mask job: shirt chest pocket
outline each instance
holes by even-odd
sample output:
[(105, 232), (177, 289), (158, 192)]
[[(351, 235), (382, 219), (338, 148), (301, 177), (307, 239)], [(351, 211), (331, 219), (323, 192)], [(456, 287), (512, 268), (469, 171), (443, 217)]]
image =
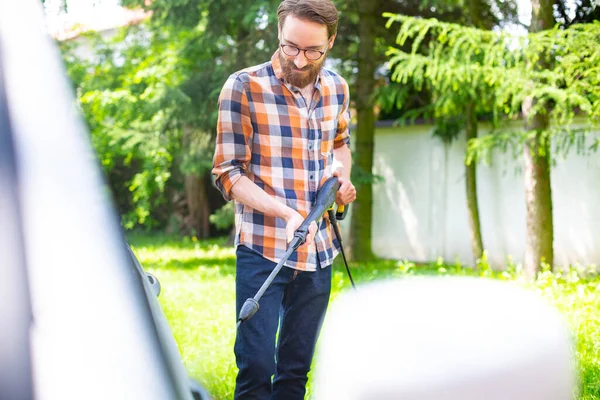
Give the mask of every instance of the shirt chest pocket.
[(333, 143), (336, 135), (338, 123), (337, 119), (332, 119), (330, 120), (325, 120), (320, 122), (321, 136), (320, 147), (321, 155), (327, 158), (333, 149)]

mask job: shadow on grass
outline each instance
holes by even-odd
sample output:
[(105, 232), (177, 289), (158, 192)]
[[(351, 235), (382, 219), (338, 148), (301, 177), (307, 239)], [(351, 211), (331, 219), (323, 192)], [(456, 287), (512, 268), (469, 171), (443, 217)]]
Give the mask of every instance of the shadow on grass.
[(183, 237), (175, 235), (167, 235), (160, 233), (146, 233), (134, 232), (132, 233), (127, 233), (126, 238), (129, 244), (134, 247), (156, 248), (165, 247), (175, 248), (185, 250), (209, 250), (215, 248), (215, 246), (223, 249), (228, 248), (226, 237), (199, 240), (192, 237)]
[(210, 274), (217, 275), (224, 278), (234, 278), (236, 269), (234, 257), (220, 258), (200, 258), (187, 258), (182, 260), (174, 259), (155, 261), (149, 261), (147, 260), (142, 263), (144, 269), (168, 271), (173, 271), (175, 270), (192, 272), (199, 269), (210, 270)]
[(580, 377), (581, 386), (580, 393), (581, 399), (600, 399), (600, 367), (596, 366), (591, 363), (583, 363), (582, 368), (583, 372)]
[[(197, 240), (187, 237), (172, 236), (161, 234), (129, 233), (126, 240), (140, 259), (143, 269), (176, 270), (187, 270), (191, 271), (200, 268), (213, 269), (223, 276), (231, 276), (235, 274), (235, 256), (230, 252), (225, 252), (219, 255), (219, 250), (231, 250), (231, 247), (227, 245), (226, 238), (219, 238), (207, 240)], [(165, 256), (159, 253), (167, 248), (170, 256)], [(193, 256), (197, 252), (206, 252), (205, 256)], [(145, 257), (138, 256), (143, 250)], [(178, 253), (179, 249), (183, 252)]]
[[(128, 233), (127, 240), (134, 250), (142, 250), (148, 254), (142, 262), (143, 268), (170, 270), (183, 270), (192, 271), (199, 268), (214, 269), (220, 276), (235, 276), (235, 255), (231, 246), (227, 244), (227, 238), (218, 238), (206, 240), (197, 240), (193, 238), (170, 235), (141, 233)], [(477, 276), (480, 272), (467, 268), (456, 268), (448, 267), (442, 271), (439, 265), (434, 264), (404, 263), (405, 268), (400, 261), (379, 259), (366, 262), (350, 262), (350, 268), (353, 278), (357, 284), (380, 280), (399, 279), (414, 276)], [(338, 256), (333, 263), (334, 273), (347, 275), (342, 257)], [(159, 253), (163, 250), (169, 250), (169, 256), (165, 257)], [(208, 254), (202, 255), (196, 255), (195, 252), (203, 252)], [(410, 268), (405, 266), (410, 264)], [(178, 254), (179, 249), (182, 253)]]
[(593, 334), (583, 336), (578, 336), (578, 346), (580, 361), (579, 369), (580, 391), (580, 399), (588, 400), (595, 399), (600, 399), (600, 366), (597, 361), (597, 357), (598, 349), (597, 340)]
[[(351, 262), (349, 266), (352, 276), (357, 283), (361, 283), (380, 280), (399, 279), (411, 277), (419, 277), (466, 276), (479, 276), (481, 271), (468, 268), (455, 269), (451, 268), (440, 270), (439, 266), (432, 264), (413, 264), (408, 268), (403, 267), (401, 262), (394, 260), (384, 260), (380, 259), (367, 262)], [(347, 274), (342, 258), (338, 256), (335, 260), (333, 265), (334, 269), (337, 273)]]

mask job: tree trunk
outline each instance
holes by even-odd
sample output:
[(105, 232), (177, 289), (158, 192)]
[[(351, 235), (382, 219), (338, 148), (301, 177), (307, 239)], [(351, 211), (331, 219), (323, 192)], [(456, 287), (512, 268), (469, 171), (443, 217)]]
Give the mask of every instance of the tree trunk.
[(235, 57), (235, 70), (237, 71), (249, 66), (246, 60), (246, 53), (248, 42), (250, 36), (250, 32), (242, 26), (240, 24), (237, 34)]
[(470, 25), (480, 29), (490, 29), (482, 25), (482, 17), (481, 19), (482, 10), (485, 6), (481, 0), (468, 0), (468, 5), (469, 11), (468, 20), (470, 21)]
[(531, 24), (529, 30), (530, 33), (534, 33), (553, 28), (556, 22), (553, 15), (553, 10), (554, 0), (532, 0), (532, 13)]
[[(466, 192), (471, 240), (471, 245), (475, 266), (478, 260), (482, 257), (484, 248), (481, 231), (480, 217), (478, 205), (476, 169), (476, 163), (472, 162), (465, 166), (466, 178)], [(466, 108), (466, 135), (467, 145), (469, 140), (477, 138), (478, 134), (477, 120), (473, 103), (469, 103)]]
[(186, 230), (191, 231), (199, 238), (207, 238), (209, 235), (210, 224), (209, 226), (209, 214), (210, 216), (205, 180), (201, 177), (193, 175), (185, 176), (185, 190), (188, 209), (188, 214), (185, 219)]
[[(184, 184), (185, 196), (187, 207), (187, 215), (183, 218), (184, 225), (183, 230), (194, 235), (199, 238), (208, 238), (210, 231), (210, 221), (209, 223), (210, 209), (206, 181), (199, 173), (189, 173), (184, 176)], [(195, 141), (193, 140), (194, 128), (190, 126), (186, 125), (183, 129), (182, 143), (185, 149), (194, 146)]]
[[(373, 160), (375, 121), (373, 98), (373, 94), (375, 86), (375, 77), (376, 57), (374, 53), (375, 45), (375, 32), (378, 14), (378, 1), (371, 0), (369, 1), (360, 1), (358, 6), (360, 23), (359, 36), (357, 94), (355, 101), (357, 112), (357, 126), (354, 138), (355, 143), (354, 160), (359, 169), (371, 175), (373, 168)], [(352, 207), (351, 231), (349, 239), (350, 245), (350, 256), (357, 261), (363, 261), (373, 258), (371, 243), (372, 237), (372, 208), (373, 196), (372, 183), (356, 182), (357, 198)]]
[(525, 186), (526, 208), (526, 241), (524, 269), (527, 276), (532, 279), (540, 269), (542, 261), (553, 267), (553, 225), (552, 198), (550, 172), (549, 140), (543, 140), (541, 131), (547, 128), (548, 121), (546, 116), (538, 114), (534, 116), (529, 129), (538, 131), (535, 137), (525, 145)]
[[(526, 243), (524, 269), (527, 276), (533, 278), (540, 269), (542, 261), (553, 267), (554, 258), (553, 249), (553, 224), (550, 167), (550, 142), (549, 138), (544, 139), (544, 131), (548, 128), (549, 122), (547, 114), (537, 114), (532, 116), (531, 112), (535, 99), (525, 99), (523, 106), (523, 111), (526, 129), (536, 131), (536, 136), (525, 145), (525, 186), (526, 208)], [(553, 16), (553, 0), (532, 0), (532, 18), (529, 32), (537, 32), (552, 28), (555, 22)]]
[[(468, 207), (470, 233), (471, 237), (471, 243), (474, 265), (477, 265), (477, 261), (482, 258), (484, 249), (481, 231), (481, 224), (478, 204), (477, 185), (477, 167), (476, 162), (472, 162), (465, 166), (467, 207)], [(477, 115), (475, 111), (475, 105), (472, 101), (466, 104), (466, 124), (465, 128), (466, 134), (466, 145), (468, 145), (469, 140), (478, 138), (478, 134)], [(483, 24), (481, 16), (482, 11), (485, 7), (481, 0), (468, 0), (469, 16), (470, 25), (480, 29), (490, 29)]]

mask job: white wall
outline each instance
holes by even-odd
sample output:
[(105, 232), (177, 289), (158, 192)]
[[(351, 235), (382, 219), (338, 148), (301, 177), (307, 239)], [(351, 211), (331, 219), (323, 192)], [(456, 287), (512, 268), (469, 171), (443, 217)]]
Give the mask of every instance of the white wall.
[[(380, 257), (426, 262), (441, 256), (449, 262), (457, 260), (470, 265), (474, 263), (471, 251), (465, 190), (464, 155), (465, 141), (463, 137), (450, 145), (444, 145), (439, 139), (432, 137), (433, 125), (419, 125), (406, 127), (378, 128), (376, 132), (375, 155), (375, 173), (384, 177), (384, 182), (374, 186), (373, 229), (373, 251)], [(552, 171), (555, 265), (582, 264), (600, 264), (600, 234), (600, 210), (596, 205), (600, 202), (600, 156), (595, 153), (589, 156), (579, 155), (573, 150), (566, 159), (560, 159)], [(490, 166), (478, 164), (478, 192), (483, 241), (492, 265), (500, 267), (506, 264), (507, 256), (518, 262), (523, 261), (525, 237), (525, 214), (524, 181), (521, 158), (514, 160), (512, 154), (496, 154)], [(479, 131), (484, 135), (487, 129), (482, 126)]]

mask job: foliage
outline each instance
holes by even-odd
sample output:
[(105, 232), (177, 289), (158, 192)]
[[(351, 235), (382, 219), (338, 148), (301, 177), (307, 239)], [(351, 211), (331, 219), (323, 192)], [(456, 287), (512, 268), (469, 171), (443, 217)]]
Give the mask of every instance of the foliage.
[[(386, 12), (382, 15), (397, 14), (419, 18), (435, 18), (440, 21), (450, 22), (489, 30), (509, 24), (518, 24), (518, 16), (516, 1), (472, 0), (468, 2), (462, 1), (447, 1), (425, 0), (415, 7), (408, 7), (402, 10), (394, 10), (393, 7), (383, 8)], [(444, 115), (437, 107), (437, 102), (431, 100), (440, 94), (432, 94), (434, 88), (428, 85), (407, 85), (398, 83), (392, 76), (392, 72), (387, 64), (383, 70), (387, 72), (383, 80), (385, 84), (378, 89), (377, 100), (383, 111), (383, 118), (403, 119), (410, 123), (414, 123), (417, 118), (435, 118), (441, 125), (452, 124), (455, 119), (463, 114), (464, 106), (460, 114)], [(391, 36), (386, 42), (388, 48), (397, 44), (395, 34), (387, 28), (387, 35)], [(410, 38), (400, 48), (405, 52), (410, 53), (415, 38)], [(426, 48), (430, 39), (426, 38), (419, 45)], [(382, 27), (386, 26), (386, 21), (390, 18), (383, 18)], [(453, 140), (455, 137), (447, 137), (443, 140)], [(382, 50), (382, 54), (388, 49)]]
[(223, 230), (228, 228), (232, 226), (234, 222), (235, 215), (235, 211), (233, 206), (233, 202), (228, 202), (218, 210), (214, 214), (210, 216), (210, 222), (215, 225), (218, 229)]
[[(587, 129), (598, 123), (600, 116), (600, 95), (596, 88), (600, 83), (600, 47), (596, 46), (600, 38), (600, 23), (573, 25), (563, 30), (559, 27), (525, 36), (518, 36), (502, 31), (488, 31), (439, 21), (435, 19), (424, 19), (387, 14), (389, 28), (395, 23), (401, 23), (396, 40), (399, 46), (403, 46), (408, 40), (412, 40), (412, 46), (409, 52), (393, 47), (388, 51), (394, 81), (404, 84), (411, 84), (419, 88), (426, 86), (435, 88), (436, 115), (458, 115), (466, 99), (478, 99), (479, 111), (491, 111), (496, 122), (502, 117), (517, 119), (525, 105), (531, 107), (531, 116), (549, 111), (551, 126), (545, 134), (547, 140), (554, 136), (572, 135), (571, 125), (577, 112), (587, 116)], [(489, 150), (486, 140), (478, 140), (470, 146), (470, 159), (476, 158)], [(501, 131), (505, 135), (494, 138), (521, 141), (525, 140), (533, 132), (519, 131)], [(526, 98), (536, 98), (536, 103), (523, 104)], [(427, 39), (427, 46), (420, 46)]]
[[(83, 40), (61, 43), (80, 104), (121, 212), (125, 226), (164, 227), (175, 202), (182, 198), (185, 175), (205, 175), (210, 167), (214, 145), (218, 94), (228, 75), (242, 68), (267, 61), (277, 45), (277, 27), (276, 10), (280, 0), (220, 0), (216, 1), (200, 0), (123, 0), (123, 6), (144, 8), (153, 15), (145, 24), (127, 29), (112, 39), (105, 40), (89, 35), (86, 40), (93, 53), (91, 58), (79, 57), (74, 45)], [(337, 3), (341, 16), (338, 37), (330, 60), (337, 69), (345, 73), (354, 92), (354, 79), (358, 56), (359, 0)], [(415, 10), (424, 15), (437, 15), (457, 20), (461, 20), (460, 3), (426, 2), (415, 0), (405, 3), (381, 0), (379, 9), (397, 12)], [(385, 63), (384, 49), (393, 41), (391, 33), (384, 28), (384, 18), (377, 14), (376, 65)], [(510, 1), (496, 2), (501, 13), (512, 7)], [(497, 15), (488, 14), (490, 19), (498, 19)], [(219, 195), (214, 191), (209, 197)]]
[(575, 0), (567, 2), (557, 1), (555, 5), (555, 18), (564, 28), (574, 24), (583, 23), (589, 23), (595, 21), (600, 20), (600, 9), (596, 0)]
[[(123, 1), (126, 6), (143, 6), (154, 14), (145, 24), (125, 29), (114, 38), (104, 39), (99, 35), (87, 34), (85, 46), (92, 48), (92, 57), (79, 56), (78, 41), (61, 43), (70, 76), (74, 82), (80, 106), (92, 134), (92, 139), (115, 195), (126, 228), (165, 226), (175, 200), (183, 197), (183, 175), (205, 176), (211, 168), (217, 115), (217, 100), (220, 90), (228, 75), (244, 67), (269, 60), (276, 40), (275, 1), (250, 2), (242, 8), (239, 2), (223, 1), (149, 1)], [(209, 197), (218, 195), (215, 190)]]
[[(144, 267), (161, 281), (162, 291), (159, 299), (176, 339), (185, 364), (192, 376), (204, 383), (215, 400), (231, 398), (237, 371), (232, 351), (235, 332), (235, 254), (233, 248), (223, 246), (224, 240), (198, 241), (193, 238), (176, 239), (163, 236), (130, 236), (129, 241)], [(354, 279), (359, 284), (382, 279), (417, 279), (423, 276), (475, 276), (487, 279), (496, 279), (513, 282), (537, 293), (559, 309), (569, 324), (576, 339), (575, 353), (581, 382), (581, 391), (577, 398), (581, 400), (590, 400), (600, 398), (600, 374), (598, 356), (600, 352), (600, 322), (597, 311), (600, 306), (600, 278), (589, 269), (577, 265), (566, 271), (553, 273), (547, 268), (532, 283), (523, 278), (521, 266), (508, 258), (506, 270), (496, 272), (489, 265), (485, 256), (479, 260), (477, 269), (464, 268), (459, 261), (447, 262), (441, 258), (431, 263), (419, 265), (409, 261), (375, 261), (351, 266)], [(351, 288), (343, 265), (337, 263), (334, 267), (332, 286), (332, 302), (342, 292)]]
[(103, 39), (99, 34), (89, 33), (83, 38), (94, 51), (92, 58), (79, 57), (77, 52), (79, 47), (66, 41), (62, 47), (69, 74), (75, 84), (80, 106), (91, 132), (93, 144), (99, 156), (102, 165), (109, 178), (116, 172), (131, 169), (125, 181), (111, 182), (126, 185), (131, 193), (129, 204), (130, 209), (123, 213), (123, 223), (127, 229), (139, 224), (153, 227), (157, 222), (150, 213), (167, 202), (166, 193), (167, 184), (173, 173), (173, 162), (181, 148), (181, 128), (190, 109), (190, 98), (181, 90), (180, 85), (184, 77), (179, 68), (178, 45), (184, 38), (165, 37), (157, 34), (151, 34), (141, 27), (133, 27), (120, 32), (115, 38)]

